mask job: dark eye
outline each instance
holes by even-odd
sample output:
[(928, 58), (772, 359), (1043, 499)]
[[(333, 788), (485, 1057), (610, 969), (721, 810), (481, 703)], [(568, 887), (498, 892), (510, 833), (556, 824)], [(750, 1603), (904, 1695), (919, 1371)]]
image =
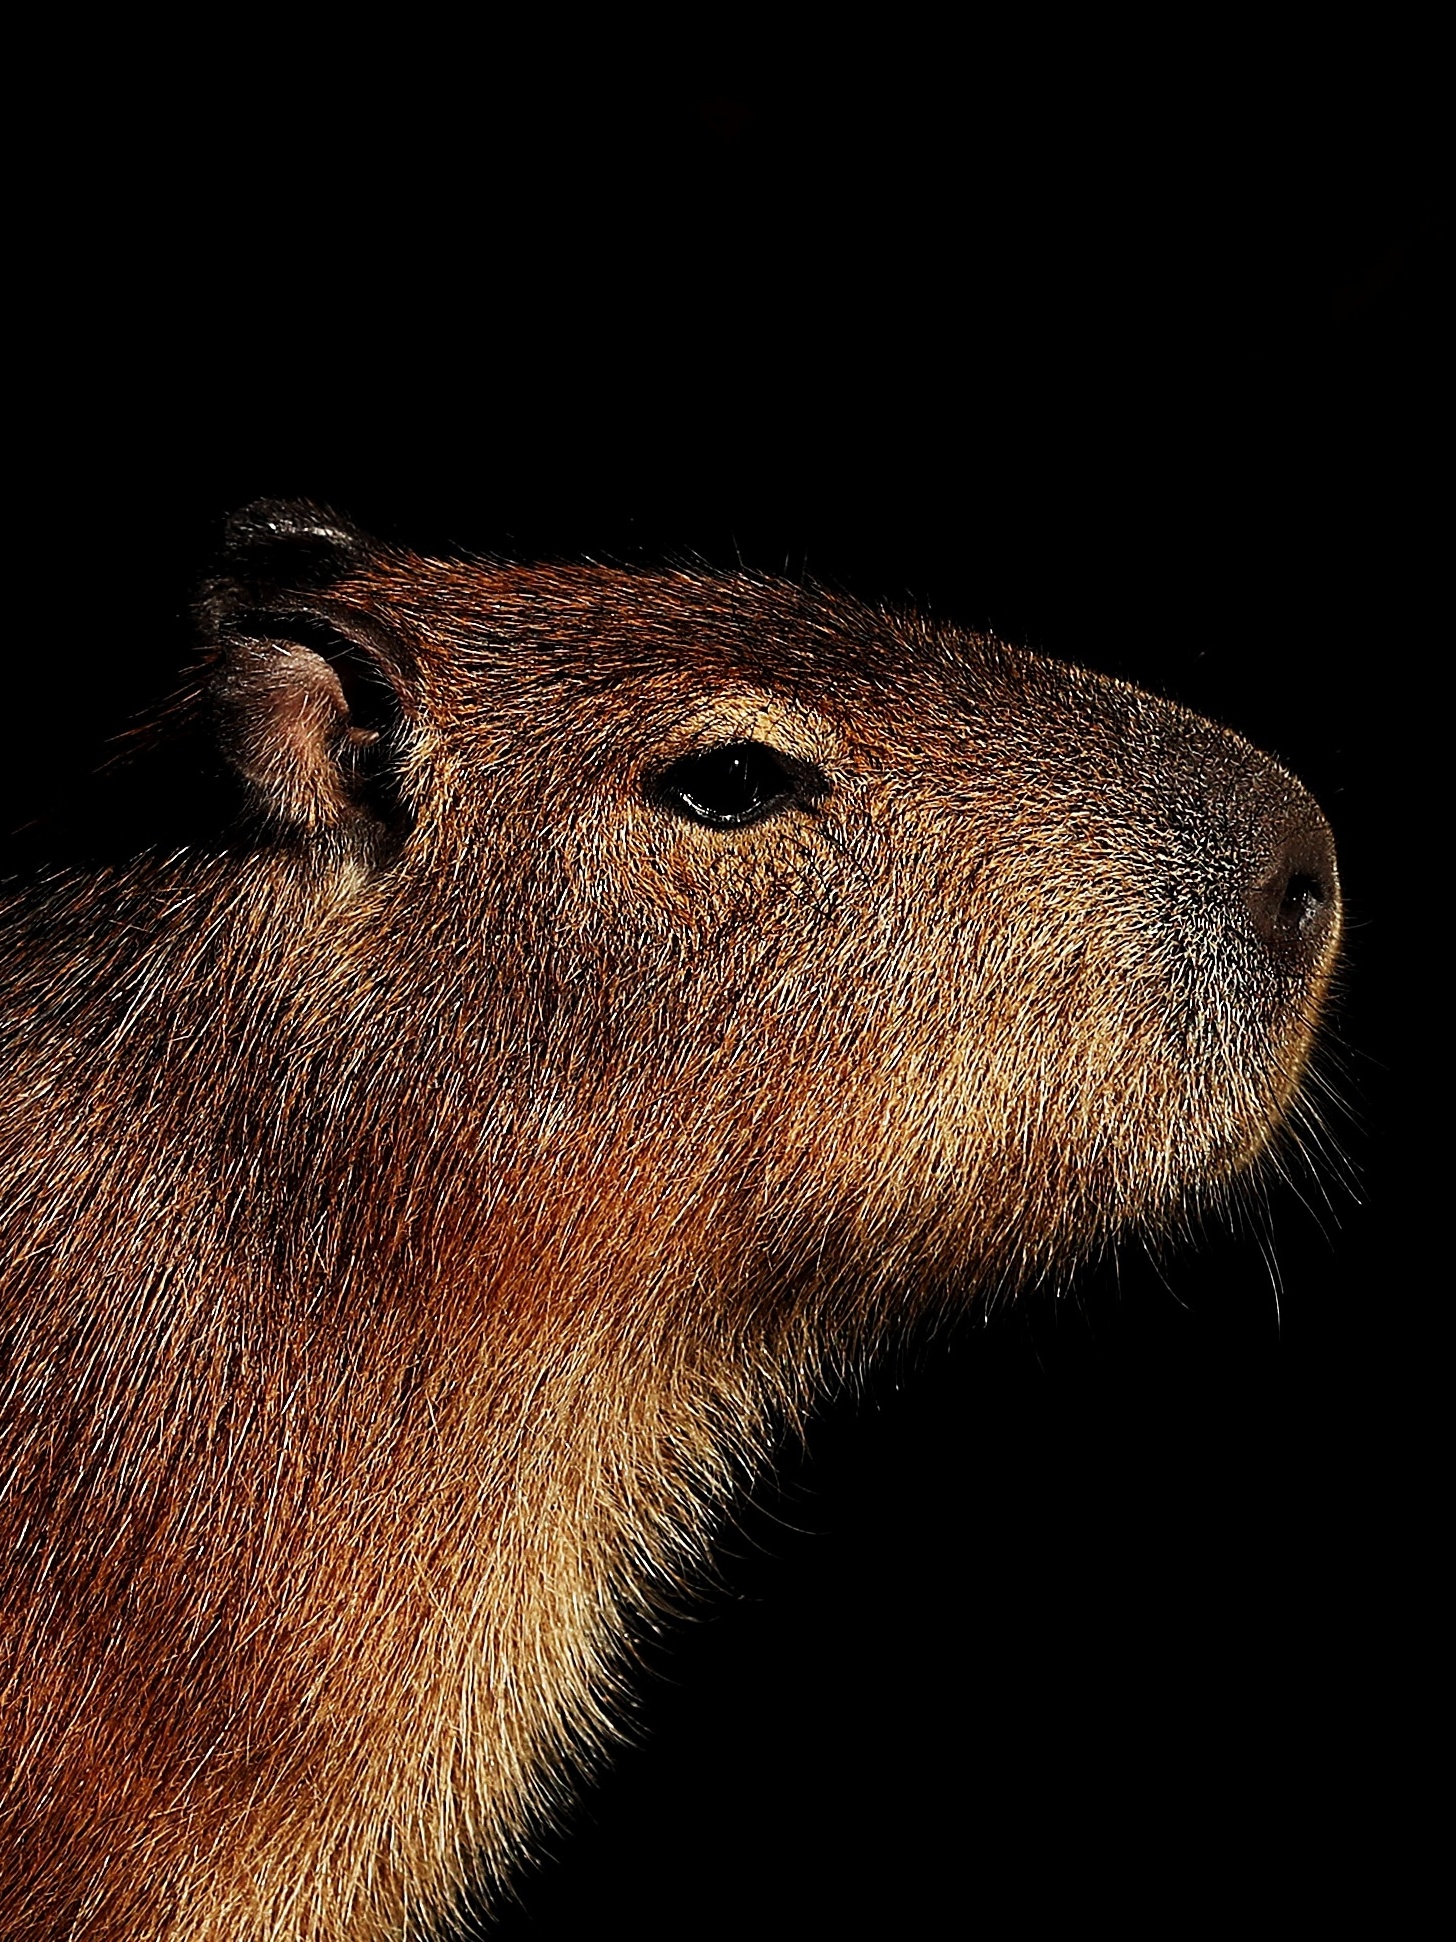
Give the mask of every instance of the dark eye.
[(795, 797), (823, 794), (823, 778), (818, 778), (819, 787), (806, 787), (806, 767), (759, 743), (741, 742), (684, 756), (654, 778), (649, 793), (663, 806), (715, 829), (740, 828), (761, 820)]

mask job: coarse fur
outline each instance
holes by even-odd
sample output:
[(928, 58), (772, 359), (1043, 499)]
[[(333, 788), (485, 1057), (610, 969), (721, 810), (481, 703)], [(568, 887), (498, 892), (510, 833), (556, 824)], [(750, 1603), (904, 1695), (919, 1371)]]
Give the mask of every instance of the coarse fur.
[[(1135, 1224), (1166, 1225), (1264, 1151), (1297, 1091), (1336, 949), (1339, 907), (1324, 822), (1296, 782), (1234, 735), (1124, 685), (978, 637), (770, 579), (418, 559), (376, 544), (318, 508), (262, 504), (234, 520), (225, 568), (200, 603), (206, 654), (179, 711), (182, 731), (221, 751), (243, 812), (222, 835), (18, 888), (3, 951), (6, 1037), (0, 1143), (8, 1473), (1, 1553), (8, 1800), (0, 1934), (113, 1942), (325, 1942), (415, 1933), (467, 1879), (503, 1880), (609, 1725), (627, 1615), (683, 1579), (732, 1483), (819, 1382), (928, 1303), (1020, 1288)], [(662, 779), (695, 750), (766, 747), (797, 785), (771, 814), (730, 829), (688, 815)]]

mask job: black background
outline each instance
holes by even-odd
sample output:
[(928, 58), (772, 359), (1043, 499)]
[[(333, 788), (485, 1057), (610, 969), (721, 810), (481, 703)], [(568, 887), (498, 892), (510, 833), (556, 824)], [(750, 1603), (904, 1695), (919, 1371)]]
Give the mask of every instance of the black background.
[(1138, 680), (1238, 726), (1310, 783), (1336, 825), (1350, 933), (1329, 1066), (1349, 1114), (1331, 1121), (1352, 1168), (1273, 1197), (1270, 1241), (1220, 1232), (1157, 1272), (1140, 1257), (896, 1356), (822, 1415), (725, 1533), (711, 1595), (645, 1651), (636, 1732), (493, 1933), (554, 1938), (619, 1924), (637, 1936), (937, 1933), (993, 1915), (998, 1934), (1086, 1917), (1177, 1933), (1193, 1921), (1378, 1919), (1391, 1928), (1432, 1827), (1410, 1775), (1427, 1735), (1431, 1280), (1405, 1253), (1417, 1153), (1402, 1074), (1423, 1068), (1434, 1005), (1408, 932), (1438, 912), (1443, 844), (1419, 788), (1433, 713), (1437, 219), (1416, 52), (1239, 82), (1168, 53), (1153, 87), (988, 55), (928, 88), (941, 57), (860, 84), (767, 82), (760, 66), (566, 98), (529, 80), (388, 51), (369, 75), (271, 45), (236, 49), (172, 97), (94, 76), (30, 166), (17, 418), (11, 821), (166, 683), (187, 648), (186, 603), (228, 509), (259, 493), (320, 497), (392, 539), (539, 555), (747, 562), (927, 609)]

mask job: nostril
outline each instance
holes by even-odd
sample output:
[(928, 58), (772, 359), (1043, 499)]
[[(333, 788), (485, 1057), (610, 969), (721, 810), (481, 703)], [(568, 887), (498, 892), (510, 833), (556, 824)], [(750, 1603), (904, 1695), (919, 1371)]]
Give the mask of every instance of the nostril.
[(1278, 921), (1281, 928), (1302, 935), (1315, 924), (1330, 895), (1328, 886), (1307, 871), (1294, 871), (1287, 880), (1279, 906)]
[(1275, 854), (1254, 886), (1246, 894), (1256, 929), (1269, 947), (1284, 954), (1298, 954), (1317, 946), (1330, 927), (1338, 896), (1333, 847), (1327, 825), (1321, 819), (1285, 829), (1275, 846)]

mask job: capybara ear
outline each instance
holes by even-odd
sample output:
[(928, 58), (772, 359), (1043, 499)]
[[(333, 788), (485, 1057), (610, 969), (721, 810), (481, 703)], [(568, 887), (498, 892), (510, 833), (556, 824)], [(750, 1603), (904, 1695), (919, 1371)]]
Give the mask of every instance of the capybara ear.
[(399, 636), (340, 586), (380, 557), (384, 550), (349, 522), (312, 503), (261, 500), (229, 518), (221, 570), (206, 586), (196, 607), (209, 663), (207, 691), (220, 750), (246, 784), (255, 812), (276, 830), (298, 834), (337, 832), (366, 840), (400, 836), (410, 820), (397, 782), (414, 696), (414, 658)]

